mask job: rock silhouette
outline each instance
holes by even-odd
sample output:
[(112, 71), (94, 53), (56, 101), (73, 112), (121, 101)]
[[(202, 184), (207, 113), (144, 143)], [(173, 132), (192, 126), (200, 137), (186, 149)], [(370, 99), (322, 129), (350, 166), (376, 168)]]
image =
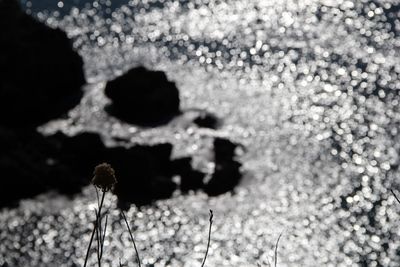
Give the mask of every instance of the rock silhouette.
[(106, 96), (110, 98), (113, 102), (105, 109), (112, 115), (125, 121), (140, 125), (147, 125), (152, 126), (162, 124), (167, 122), (176, 115), (180, 113), (180, 107), (179, 92), (174, 83), (167, 80), (165, 73), (158, 71), (150, 71), (142, 67), (137, 67), (132, 69), (125, 74), (107, 83), (105, 91)]
[(214, 147), (214, 154), (215, 162), (218, 163), (222, 163), (226, 161), (232, 161), (235, 156), (235, 152), (238, 145), (227, 139), (219, 137), (215, 138), (213, 143)]
[(53, 189), (66, 194), (70, 194), (78, 192), (84, 183), (77, 173), (66, 164), (55, 157), (59, 151), (56, 146), (41, 135), (35, 132), (14, 131), (0, 127), (0, 171), (1, 175), (0, 200), (0, 207), (8, 206), (23, 198), (28, 198), (47, 191)]
[(0, 189), (0, 207), (15, 203), (19, 199), (32, 197), (50, 190), (55, 190), (61, 193), (69, 195), (79, 192), (83, 186), (88, 185), (93, 175), (93, 167), (100, 162), (108, 162), (115, 168), (118, 181), (115, 191), (121, 203), (134, 203), (138, 205), (150, 204), (152, 200), (170, 197), (176, 188), (176, 184), (172, 182), (172, 173), (171, 169), (172, 163), (170, 156), (172, 149), (172, 144), (160, 144), (151, 146), (137, 145), (129, 148), (121, 147), (106, 148), (99, 135), (92, 133), (82, 133), (70, 138), (60, 132), (47, 138), (37, 133), (29, 133), (13, 132), (8, 129), (0, 128), (0, 172), (2, 176), (2, 185)]
[[(205, 173), (194, 169), (191, 165), (191, 157), (171, 160), (172, 145), (168, 143), (153, 145), (143, 145), (106, 147), (98, 133), (82, 133), (72, 137), (59, 133), (49, 136), (44, 136), (35, 131), (36, 127), (52, 119), (56, 119), (80, 102), (82, 95), (81, 86), (85, 83), (82, 60), (72, 47), (65, 33), (60, 30), (47, 27), (22, 12), (17, 2), (13, 0), (0, 0), (0, 74), (0, 183), (0, 207), (13, 205), (20, 199), (33, 197), (52, 189), (68, 196), (80, 192), (81, 188), (91, 182), (93, 167), (102, 162), (108, 162), (114, 167), (118, 181), (114, 191), (118, 197), (120, 207), (128, 207), (129, 204), (146, 205), (157, 199), (169, 198), (178, 187), (184, 193), (193, 190), (203, 189), (210, 195), (216, 195), (230, 191), (237, 185), (240, 179), (240, 164), (234, 160), (236, 144), (226, 139), (216, 138), (214, 144), (216, 169), (209, 182), (204, 184)], [(167, 80), (166, 76), (163, 72), (147, 70), (141, 66), (108, 83), (104, 92), (113, 102), (107, 109), (111, 114), (129, 122), (144, 125), (153, 126), (167, 122), (174, 116), (180, 113), (179, 104), (179, 93), (174, 83)], [(203, 113), (194, 122), (200, 127), (216, 128), (219, 120), (211, 114)], [(176, 175), (180, 177), (180, 182), (176, 183), (172, 178)]]
[(173, 173), (180, 176), (180, 183), (179, 187), (182, 192), (186, 193), (191, 190), (198, 190), (204, 188), (204, 181), (205, 173), (197, 170), (193, 169), (191, 164), (192, 158), (190, 157), (186, 157), (178, 159), (173, 161)]
[(199, 127), (204, 128), (216, 129), (219, 126), (220, 122), (218, 118), (214, 115), (210, 113), (204, 112), (203, 112), (195, 118), (193, 122)]
[[(129, 207), (129, 204), (146, 205), (157, 199), (169, 198), (178, 187), (185, 193), (189, 191), (202, 189), (212, 197), (233, 190), (240, 180), (241, 176), (239, 163), (229, 156), (235, 144), (227, 140), (217, 138), (214, 142), (214, 148), (217, 158), (215, 171), (208, 183), (204, 184), (205, 174), (192, 168), (190, 157), (172, 160), (171, 157), (172, 145), (168, 143), (152, 145), (136, 145), (128, 148), (120, 146), (114, 147), (106, 147), (98, 134), (94, 133), (82, 133), (72, 137), (59, 133), (47, 137), (35, 132), (16, 131), (9, 128), (0, 127), (0, 170), (2, 186), (0, 188), (0, 207), (8, 206), (14, 204), (20, 199), (33, 197), (39, 194), (52, 190), (68, 195), (72, 195), (79, 192), (83, 186), (88, 185), (93, 175), (93, 167), (102, 162), (108, 162), (114, 167), (118, 181), (114, 191), (118, 198), (120, 208)], [(173, 181), (173, 175), (177, 175), (181, 178), (179, 184)]]
[(82, 95), (81, 87), (85, 82), (83, 70), (83, 62), (79, 55), (73, 51), (71, 43), (64, 32), (58, 29), (52, 29), (34, 19), (22, 11), (16, 0), (0, 0), (0, 7), (0, 90), (0, 124), (19, 128), (34, 127), (60, 116), (79, 103)]
[(204, 191), (210, 196), (216, 196), (230, 191), (234, 189), (239, 183), (241, 179), (242, 175), (240, 169), (242, 164), (235, 160), (235, 151), (238, 145), (234, 143), (227, 139), (221, 138), (216, 138), (214, 141), (214, 151), (215, 169), (209, 182), (205, 186)]
[(106, 162), (111, 164), (116, 171), (118, 182), (115, 188), (114, 192), (117, 196), (121, 205), (133, 203), (140, 205), (150, 204), (153, 200), (170, 197), (176, 188), (176, 184), (172, 182), (171, 158), (172, 145), (167, 143), (148, 146), (146, 145), (136, 145), (128, 148), (119, 146), (117, 147), (106, 147), (103, 143), (99, 135), (94, 133), (83, 133), (72, 137), (68, 137), (60, 133), (48, 139), (58, 147), (57, 153), (59, 161), (65, 164), (78, 175), (85, 184), (88, 184), (92, 176), (93, 166), (100, 162)]

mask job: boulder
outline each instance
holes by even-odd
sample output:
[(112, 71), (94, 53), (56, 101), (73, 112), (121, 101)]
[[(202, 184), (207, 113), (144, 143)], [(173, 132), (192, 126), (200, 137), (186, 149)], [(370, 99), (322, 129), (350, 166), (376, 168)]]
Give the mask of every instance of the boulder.
[(139, 145), (126, 149), (120, 147), (108, 149), (107, 161), (115, 168), (118, 181), (115, 188), (114, 192), (118, 197), (120, 207), (125, 207), (127, 203), (133, 203), (137, 205), (146, 205), (157, 199), (169, 198), (175, 190), (177, 186), (172, 180), (171, 163), (171, 158), (172, 145), (167, 143), (149, 146)]
[(152, 126), (166, 123), (175, 116), (180, 113), (180, 105), (179, 92), (175, 84), (167, 79), (165, 73), (158, 71), (150, 71), (141, 66), (130, 70), (123, 75), (107, 83), (105, 90), (106, 95), (112, 102), (106, 109), (110, 114), (124, 121), (135, 124), (148, 126)]
[(58, 29), (53, 29), (39, 22), (23, 12), (16, 0), (0, 0), (0, 124), (17, 128), (35, 127), (52, 119), (59, 117), (79, 103), (83, 93), (81, 87), (85, 82), (83, 70), (83, 62), (79, 55), (72, 49), (71, 43), (64, 32)]
[(216, 196), (233, 190), (240, 182), (242, 177), (241, 170), (241, 163), (235, 160), (236, 152), (235, 152), (238, 145), (227, 139), (223, 138), (216, 138), (214, 141), (214, 152), (215, 168), (211, 178), (205, 186), (204, 191), (210, 196)]
[(203, 112), (199, 114), (193, 121), (198, 127), (203, 128), (207, 128), (214, 129), (218, 128), (220, 124), (220, 119), (219, 121), (218, 117), (213, 114), (205, 112)]
[(92, 133), (82, 133), (72, 137), (59, 133), (49, 137), (45, 137), (34, 131), (15, 131), (0, 126), (0, 207), (8, 206), (16, 203), (20, 199), (33, 197), (39, 194), (52, 190), (68, 195), (73, 195), (79, 192), (83, 186), (88, 185), (92, 179), (94, 166), (102, 162), (108, 162), (114, 167), (118, 181), (114, 191), (118, 197), (120, 205), (127, 205), (133, 203), (139, 205), (149, 204), (156, 199), (169, 198), (178, 186), (172, 180), (172, 163), (171, 158), (172, 145), (167, 143), (154, 145), (137, 145), (129, 148), (123, 147), (106, 147), (98, 134)]

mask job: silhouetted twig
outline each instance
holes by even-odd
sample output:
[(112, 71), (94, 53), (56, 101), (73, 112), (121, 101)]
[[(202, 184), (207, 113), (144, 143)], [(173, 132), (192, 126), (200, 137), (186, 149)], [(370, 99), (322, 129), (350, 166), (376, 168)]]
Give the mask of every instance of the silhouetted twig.
[(274, 266), (276, 267), (278, 262), (278, 247), (280, 239), (283, 233), (284, 232), (281, 232), (278, 238), (275, 246), (274, 259)]
[(211, 232), (213, 220), (213, 212), (210, 208), (210, 214), (209, 223), (210, 221), (209, 228), (208, 240), (206, 252), (202, 263), (201, 267), (204, 267), (208, 253), (210, 244), (211, 236)]
[(122, 215), (128, 229), (130, 236), (132, 242), (136, 253), (137, 260), (139, 267), (141, 267), (140, 259), (139, 255), (134, 239), (128, 222), (126, 218), (125, 213), (121, 210)]
[(101, 212), (101, 211), (104, 201), (106, 191), (103, 191), (102, 197), (101, 200), (99, 207), (99, 209), (97, 213), (95, 222), (94, 223), (94, 228), (93, 228), (90, 240), (87, 251), (84, 264), (84, 267), (86, 267), (89, 255), (89, 254), (93, 240), (93, 239), (98, 227), (98, 221), (99, 223), (98, 217)]
[[(96, 217), (89, 244), (87, 250), (85, 258), (84, 267), (86, 267), (90, 251), (94, 237), (95, 233), (97, 234), (97, 251), (98, 265), (101, 266), (101, 260), (104, 242), (105, 232), (104, 230), (104, 235), (101, 229), (101, 218), (102, 220), (101, 212), (103, 205), (106, 192), (112, 189), (117, 182), (115, 175), (115, 172), (111, 165), (106, 163), (103, 163), (96, 166), (94, 170), (94, 176), (91, 182), (95, 186), (98, 205), (98, 210), (95, 209)], [(98, 192), (97, 188), (101, 189), (103, 194), (102, 195), (100, 203), (99, 201)]]
[(400, 204), (400, 200), (396, 195), (392, 189), (390, 189), (391, 192), (399, 204)]
[(99, 235), (99, 231), (101, 230), (100, 224), (101, 226), (101, 220), (100, 222), (99, 215), (97, 209), (95, 209), (95, 213), (97, 222), (96, 233), (96, 237), (97, 245), (96, 250), (98, 262), (98, 266), (101, 267), (101, 258), (100, 254), (101, 240), (101, 232)]
[(96, 186), (94, 186), (96, 194), (97, 202), (99, 208), (100, 205), (100, 199), (98, 190)]
[(100, 258), (102, 258), (103, 253), (104, 243), (106, 232), (107, 227), (108, 223), (108, 215), (106, 215), (104, 230), (101, 240), (100, 254)]

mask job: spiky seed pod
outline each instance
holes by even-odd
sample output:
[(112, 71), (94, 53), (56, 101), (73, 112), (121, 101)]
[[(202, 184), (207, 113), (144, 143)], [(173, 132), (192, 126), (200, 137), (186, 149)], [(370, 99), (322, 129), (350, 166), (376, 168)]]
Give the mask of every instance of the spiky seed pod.
[(94, 172), (94, 176), (92, 180), (92, 184), (99, 188), (104, 192), (109, 191), (117, 182), (114, 169), (112, 168), (110, 164), (106, 163), (103, 163), (96, 166)]

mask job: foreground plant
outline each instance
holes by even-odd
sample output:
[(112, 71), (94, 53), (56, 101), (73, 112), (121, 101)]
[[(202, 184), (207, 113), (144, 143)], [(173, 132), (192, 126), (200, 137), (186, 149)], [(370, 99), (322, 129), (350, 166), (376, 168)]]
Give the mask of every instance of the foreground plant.
[(90, 251), (95, 234), (96, 234), (97, 238), (97, 250), (98, 266), (101, 267), (101, 260), (103, 253), (104, 241), (107, 225), (108, 217), (106, 217), (106, 221), (103, 233), (101, 225), (102, 218), (101, 213), (104, 202), (106, 192), (110, 191), (117, 182), (115, 175), (115, 172), (111, 165), (106, 163), (103, 163), (96, 166), (94, 172), (94, 176), (91, 183), (95, 186), (97, 195), (98, 197), (98, 189), (100, 189), (102, 193), (101, 200), (98, 199), (98, 208), (99, 209), (95, 210), (96, 216), (91, 236), (87, 250), (84, 265), (86, 267)]
[[(136, 255), (136, 259), (139, 267), (141, 267), (141, 263), (138, 250), (130, 227), (128, 221), (124, 212), (122, 210), (121, 213), (122, 215), (128, 230), (132, 244), (133, 244)], [(207, 258), (211, 240), (211, 235), (213, 219), (213, 212), (214, 211), (210, 210), (209, 225), (208, 238), (206, 251), (202, 262), (201, 267), (204, 267)], [(122, 267), (121, 258), (119, 262), (120, 267)]]
[[(97, 197), (98, 207), (95, 211), (96, 218), (93, 224), (93, 228), (90, 239), (85, 258), (84, 267), (86, 267), (88, 261), (89, 255), (95, 235), (96, 235), (97, 245), (97, 250), (96, 248), (97, 256), (98, 266), (101, 267), (101, 261), (103, 253), (104, 242), (105, 238), (108, 219), (107, 213), (102, 215), (102, 210), (104, 202), (106, 192), (110, 191), (114, 186), (118, 182), (115, 176), (115, 172), (111, 165), (106, 163), (103, 163), (96, 166), (94, 172), (94, 176), (91, 183), (95, 186)], [(135, 250), (137, 263), (139, 267), (141, 267), (141, 263), (138, 250), (130, 227), (127, 219), (124, 212), (121, 209), (121, 213), (127, 227), (130, 237), (130, 239), (133, 245)], [(209, 224), (208, 239), (207, 246), (204, 258), (200, 267), (204, 267), (207, 257), (210, 245), (211, 239), (211, 234), (213, 219), (213, 212), (214, 211), (210, 210)], [(105, 218), (104, 231), (102, 225), (102, 219), (105, 214)], [(119, 266), (122, 267), (121, 258), (119, 261)], [(102, 193), (101, 198), (99, 196), (99, 189)]]

